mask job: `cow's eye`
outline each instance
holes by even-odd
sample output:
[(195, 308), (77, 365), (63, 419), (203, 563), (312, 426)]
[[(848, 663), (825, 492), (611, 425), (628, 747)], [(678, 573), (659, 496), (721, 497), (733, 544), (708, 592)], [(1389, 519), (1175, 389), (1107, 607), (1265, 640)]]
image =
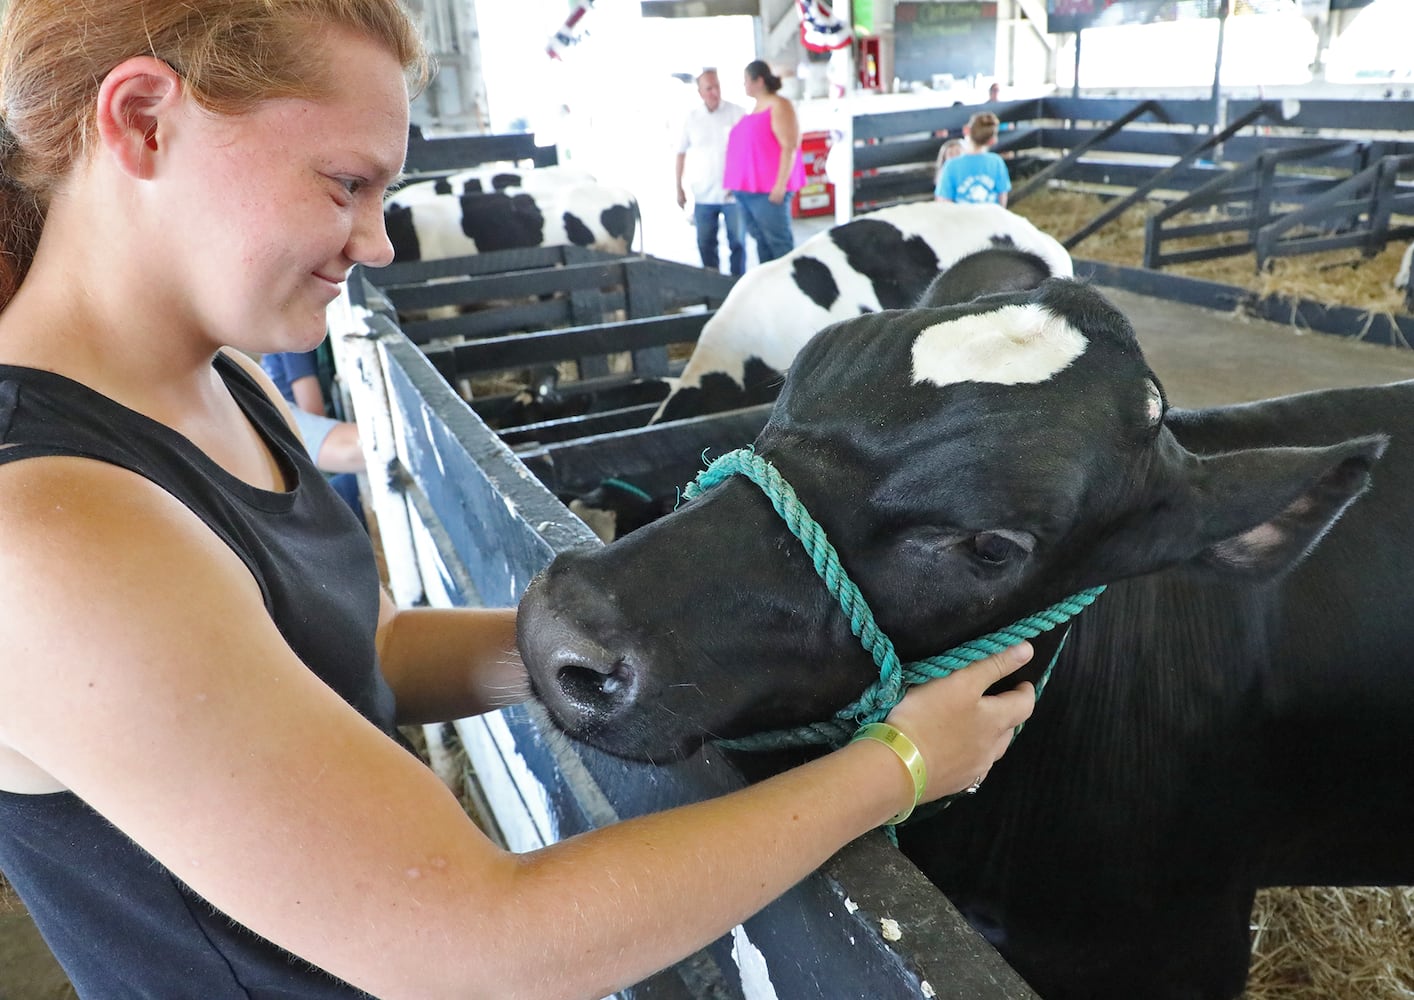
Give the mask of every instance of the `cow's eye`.
[(1000, 565), (1029, 553), (1034, 545), (1034, 540), (1031, 536), (1016, 532), (1002, 531), (989, 531), (979, 533), (971, 537), (970, 543), (973, 554), (981, 561), (989, 564)]

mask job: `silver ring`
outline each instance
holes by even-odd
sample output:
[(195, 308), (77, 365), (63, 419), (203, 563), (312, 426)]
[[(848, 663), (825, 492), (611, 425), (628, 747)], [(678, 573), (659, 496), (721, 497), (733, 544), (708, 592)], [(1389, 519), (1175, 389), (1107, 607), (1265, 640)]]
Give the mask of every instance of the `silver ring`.
[(972, 795), (978, 792), (985, 776), (980, 774), (964, 791), (964, 794)]

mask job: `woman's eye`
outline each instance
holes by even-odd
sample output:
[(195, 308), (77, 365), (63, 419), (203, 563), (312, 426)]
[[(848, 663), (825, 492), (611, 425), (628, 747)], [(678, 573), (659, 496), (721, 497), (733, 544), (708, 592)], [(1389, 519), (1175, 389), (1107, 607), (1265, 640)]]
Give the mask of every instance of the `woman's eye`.
[(351, 199), (357, 196), (366, 186), (366, 182), (361, 178), (354, 177), (332, 176), (331, 179), (340, 190), (341, 196)]
[(1011, 539), (993, 532), (983, 532), (971, 537), (972, 552), (983, 562), (999, 565), (1006, 562), (1021, 550), (1021, 546)]

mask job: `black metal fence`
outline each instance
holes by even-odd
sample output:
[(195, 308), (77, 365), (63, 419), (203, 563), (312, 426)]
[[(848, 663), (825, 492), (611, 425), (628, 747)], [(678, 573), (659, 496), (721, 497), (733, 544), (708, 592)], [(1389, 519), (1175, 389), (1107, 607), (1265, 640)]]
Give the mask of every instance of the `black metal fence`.
[[(855, 116), (851, 121), (852, 185), (848, 200), (855, 212), (931, 195), (936, 157), (942, 142), (961, 134), (970, 116), (985, 107), (1004, 123), (995, 150), (1009, 156), (1014, 176), (1013, 204), (1056, 181), (1101, 190), (1113, 199), (1092, 220), (1072, 234), (1054, 234), (1072, 249), (1143, 197), (1160, 197), (1171, 203), (1151, 228), (1145, 266), (1255, 252), (1259, 267), (1272, 257), (1344, 247), (1376, 253), (1389, 241), (1414, 236), (1414, 227), (1391, 224), (1392, 217), (1414, 213), (1414, 103), (1387, 101), (1227, 101), (1218, 120), (1211, 100), (1130, 100), (1051, 97), (1033, 100)], [(1165, 242), (1247, 232), (1246, 243), (1225, 242), (1180, 252), (1164, 252)], [(1202, 208), (1230, 216), (1207, 224), (1163, 225), (1178, 213)]]

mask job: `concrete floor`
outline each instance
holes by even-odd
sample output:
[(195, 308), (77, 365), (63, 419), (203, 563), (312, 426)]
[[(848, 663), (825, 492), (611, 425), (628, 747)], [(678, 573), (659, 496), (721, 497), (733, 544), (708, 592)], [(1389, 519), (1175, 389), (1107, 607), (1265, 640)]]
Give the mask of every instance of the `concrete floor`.
[[(1297, 332), (1294, 328), (1245, 319), (1105, 288), (1106, 294), (1131, 319), (1150, 364), (1163, 382), (1173, 404), (1188, 407), (1250, 400), (1319, 388), (1372, 384), (1414, 378), (1414, 351), (1365, 344), (1326, 335)], [(69, 1000), (75, 995), (22, 910), (0, 913), (0, 1000)], [(660, 245), (645, 248), (656, 255), (695, 264), (696, 250), (690, 227), (679, 223), (656, 228)], [(828, 220), (810, 219), (797, 225), (798, 241), (828, 226)]]
[(11, 911), (0, 911), (0, 1000), (72, 1000), (77, 996), (24, 911), (18, 909)]
[(1175, 406), (1193, 407), (1254, 400), (1321, 388), (1344, 387), (1414, 379), (1414, 351), (1358, 342), (1345, 338), (1296, 330), (1292, 327), (1246, 319), (1112, 289), (1101, 289), (1131, 320), (1145, 355)]

